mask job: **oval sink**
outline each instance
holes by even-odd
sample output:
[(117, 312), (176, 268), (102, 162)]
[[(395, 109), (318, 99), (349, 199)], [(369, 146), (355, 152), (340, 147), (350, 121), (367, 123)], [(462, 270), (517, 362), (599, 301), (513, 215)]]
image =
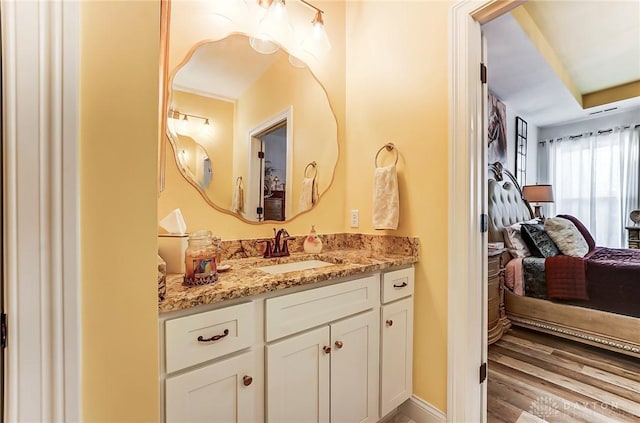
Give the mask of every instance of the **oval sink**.
[(292, 262), (259, 267), (257, 269), (267, 273), (274, 274), (278, 274), (290, 272), (307, 270), (325, 267), (334, 265), (334, 263), (327, 262), (319, 260), (306, 260), (302, 261)]

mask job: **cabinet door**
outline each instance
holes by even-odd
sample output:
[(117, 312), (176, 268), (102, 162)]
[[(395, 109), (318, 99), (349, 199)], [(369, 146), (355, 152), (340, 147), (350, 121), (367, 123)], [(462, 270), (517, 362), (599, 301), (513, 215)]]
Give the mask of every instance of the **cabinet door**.
[(383, 417), (411, 396), (412, 392), (412, 363), (413, 341), (413, 297), (382, 306), (381, 329), (381, 387), (380, 416)]
[(331, 423), (337, 423), (377, 422), (378, 418), (379, 329), (379, 309), (375, 309), (366, 313), (331, 324)]
[(263, 420), (263, 360), (263, 356), (254, 351), (249, 351), (238, 356), (216, 362), (208, 366), (182, 374), (170, 377), (166, 381), (166, 422), (190, 422), (251, 423)]
[(267, 366), (267, 421), (273, 423), (329, 422), (329, 368), (330, 364), (329, 341), (329, 326), (319, 328), (266, 346)]

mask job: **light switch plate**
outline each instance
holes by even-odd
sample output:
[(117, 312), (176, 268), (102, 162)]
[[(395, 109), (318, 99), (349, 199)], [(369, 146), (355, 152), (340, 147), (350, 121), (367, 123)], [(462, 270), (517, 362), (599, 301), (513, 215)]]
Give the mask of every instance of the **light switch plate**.
[(359, 226), (359, 210), (357, 209), (353, 209), (355, 210), (351, 210), (350, 215), (350, 227), (353, 228), (358, 228)]

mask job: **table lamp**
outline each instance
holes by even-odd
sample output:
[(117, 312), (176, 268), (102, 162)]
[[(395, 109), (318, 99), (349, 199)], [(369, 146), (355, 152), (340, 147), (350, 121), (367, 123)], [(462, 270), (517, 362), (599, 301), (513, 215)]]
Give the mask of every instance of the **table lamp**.
[(526, 200), (530, 203), (534, 203), (534, 217), (543, 219), (544, 217), (541, 212), (541, 207), (540, 203), (550, 203), (554, 202), (553, 190), (551, 185), (525, 185), (523, 188), (523, 195)]

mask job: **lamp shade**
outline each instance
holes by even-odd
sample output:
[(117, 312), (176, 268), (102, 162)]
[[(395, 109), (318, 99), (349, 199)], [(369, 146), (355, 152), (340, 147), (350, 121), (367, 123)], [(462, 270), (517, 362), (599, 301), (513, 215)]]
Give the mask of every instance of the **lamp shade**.
[(551, 185), (527, 185), (523, 187), (523, 195), (527, 201), (537, 203), (549, 203), (554, 202), (553, 190)]

